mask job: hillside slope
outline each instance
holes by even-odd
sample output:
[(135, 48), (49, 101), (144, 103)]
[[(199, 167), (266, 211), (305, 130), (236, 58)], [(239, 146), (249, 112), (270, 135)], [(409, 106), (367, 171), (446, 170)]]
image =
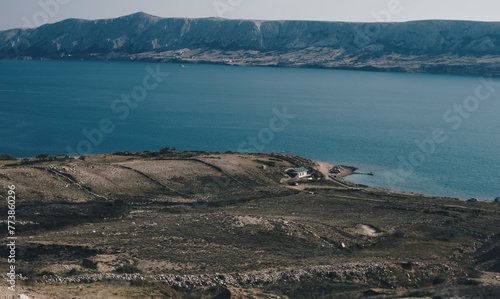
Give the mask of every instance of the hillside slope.
[(114, 19), (92, 20), (67, 19), (58, 23), (45, 25), (35, 29), (14, 29), (0, 32), (0, 59), (63, 59), (148, 61), (194, 63), (218, 63), (236, 65), (280, 66), (285, 67), (308, 67), (386, 71), (439, 73), (496, 76), (500, 75), (500, 23), (431, 20), (402, 23), (348, 23), (342, 22), (230, 20), (213, 18), (201, 19), (161, 18), (142, 13), (138, 13)]
[[(500, 205), (494, 202), (468, 202), (455, 199), (403, 194), (342, 186), (331, 180), (299, 180), (302, 191), (289, 184), (295, 180), (285, 174), (287, 169), (300, 166), (318, 170), (316, 161), (283, 154), (254, 154), (188, 152), (145, 152), (88, 156), (84, 159), (0, 161), (0, 199), (6, 202), (9, 190), (16, 190), (16, 272), (19, 276), (18, 290), (34, 298), (212, 298), (219, 293), (230, 292), (233, 298), (391, 298), (496, 298), (499, 291)], [(0, 298), (13, 298), (6, 288), (9, 263), (0, 263)], [(0, 229), (7, 232), (9, 223), (3, 219)], [(0, 213), (8, 215), (8, 205), (2, 205)], [(4, 253), (10, 250), (6, 241), (0, 248)]]

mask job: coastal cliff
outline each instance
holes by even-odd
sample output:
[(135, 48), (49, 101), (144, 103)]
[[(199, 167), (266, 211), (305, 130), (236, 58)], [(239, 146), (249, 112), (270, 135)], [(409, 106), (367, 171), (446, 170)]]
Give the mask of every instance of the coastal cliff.
[(70, 19), (32, 29), (14, 29), (0, 32), (0, 59), (46, 59), (113, 60), (189, 63), (208, 63), (236, 65), (321, 68), (381, 71), (500, 76), (500, 23), (484, 22), (430, 20), (401, 23), (359, 23), (304, 21), (277, 21), (231, 20), (215, 18), (198, 19), (162, 18), (141, 13), (113, 19), (95, 20)]

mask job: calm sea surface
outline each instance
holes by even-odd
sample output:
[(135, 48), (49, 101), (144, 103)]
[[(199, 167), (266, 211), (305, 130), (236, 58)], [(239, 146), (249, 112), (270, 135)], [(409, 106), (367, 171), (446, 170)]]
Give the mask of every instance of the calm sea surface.
[[(0, 153), (7, 153), (17, 157), (32, 157), (42, 152), (54, 155), (66, 153), (92, 154), (128, 151), (158, 150), (164, 146), (174, 146), (182, 150), (281, 152), (303, 156), (313, 159), (358, 167), (360, 172), (373, 172), (374, 176), (358, 175), (349, 178), (354, 182), (374, 186), (427, 194), (491, 200), (500, 195), (500, 87), (478, 88), (481, 84), (478, 78), (468, 77), (297, 69), (249, 68), (201, 65), (187, 65), (183, 68), (173, 64), (160, 64), (161, 71), (170, 74), (138, 104), (134, 99), (120, 101), (121, 97), (144, 97), (143, 80), (148, 73), (147, 68), (157, 69), (155, 64), (109, 62), (0, 61)], [(487, 99), (480, 101), (466, 97), (475, 95), (477, 88), (481, 97), (493, 92)], [(103, 133), (99, 126), (103, 118), (113, 132)], [(426, 142), (420, 150), (415, 141)], [(453, 111), (454, 105), (463, 105), (467, 106)], [(154, 85), (153, 78), (146, 83)]]

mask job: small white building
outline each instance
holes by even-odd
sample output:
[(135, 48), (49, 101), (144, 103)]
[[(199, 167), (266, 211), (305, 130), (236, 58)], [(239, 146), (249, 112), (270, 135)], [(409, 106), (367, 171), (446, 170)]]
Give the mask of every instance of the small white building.
[(308, 176), (309, 175), (308, 173), (310, 170), (303, 167), (298, 168), (292, 169), (287, 172), (290, 176), (292, 176), (296, 178), (303, 178)]

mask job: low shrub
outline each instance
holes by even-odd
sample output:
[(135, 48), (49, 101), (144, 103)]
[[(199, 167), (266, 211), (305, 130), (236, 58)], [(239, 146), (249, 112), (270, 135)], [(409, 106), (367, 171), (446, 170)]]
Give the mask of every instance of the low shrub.
[(14, 160), (16, 159), (11, 156), (12, 155), (4, 154), (0, 154), (0, 161), (5, 161)]
[(115, 269), (116, 274), (117, 273), (124, 274), (132, 274), (141, 273), (140, 269), (138, 268), (136, 264), (132, 264), (127, 262), (127, 263)]

